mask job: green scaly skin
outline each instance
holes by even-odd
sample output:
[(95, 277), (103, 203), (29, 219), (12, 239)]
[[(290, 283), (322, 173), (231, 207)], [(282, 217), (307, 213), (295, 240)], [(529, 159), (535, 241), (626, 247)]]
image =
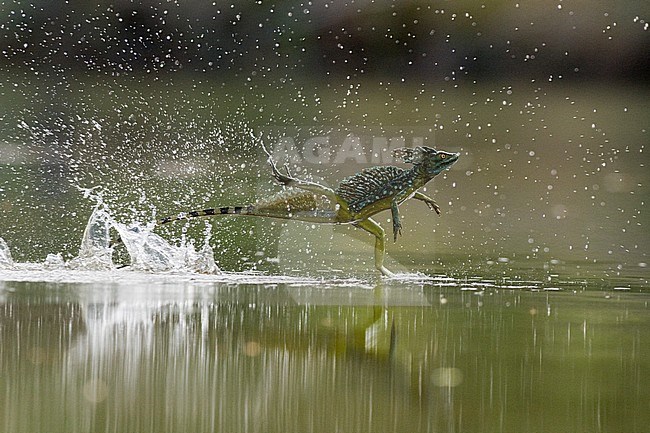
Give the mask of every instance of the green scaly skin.
[(459, 154), (440, 151), (427, 147), (396, 149), (393, 153), (397, 159), (414, 165), (409, 169), (390, 166), (371, 167), (343, 180), (335, 190), (313, 182), (301, 180), (293, 177), (285, 165), (286, 174), (281, 173), (269, 155), (269, 160), (274, 178), (281, 184), (292, 189), (253, 204), (245, 206), (232, 206), (193, 211), (162, 219), (160, 224), (197, 217), (208, 217), (222, 215), (233, 215), (252, 216), (296, 220), (319, 223), (351, 224), (368, 232), (375, 236), (375, 266), (383, 275), (390, 276), (394, 275), (384, 266), (385, 244), (385, 233), (382, 227), (370, 217), (389, 208), (392, 214), (394, 241), (401, 233), (402, 225), (400, 220), (398, 205), (411, 198), (422, 201), (432, 210), (440, 215), (440, 208), (434, 200), (418, 191), (439, 173), (448, 168), (458, 159)]

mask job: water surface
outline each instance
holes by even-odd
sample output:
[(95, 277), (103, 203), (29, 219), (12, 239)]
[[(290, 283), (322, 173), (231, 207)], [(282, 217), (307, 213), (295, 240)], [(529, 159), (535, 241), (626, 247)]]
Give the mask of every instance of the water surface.
[(527, 431), (553, 432), (600, 431), (643, 431), (650, 421), (650, 344), (649, 295), (643, 290), (617, 286), (606, 290), (597, 282), (584, 281), (585, 287), (551, 287), (539, 281), (516, 284), (488, 280), (404, 275), (392, 280), (378, 278), (321, 280), (234, 274), (215, 276), (182, 273), (154, 274), (125, 270), (99, 272), (50, 270), (31, 267), (0, 272), (0, 364), (1, 368), (0, 421), (5, 432), (82, 432), (265, 431), (270, 432)]

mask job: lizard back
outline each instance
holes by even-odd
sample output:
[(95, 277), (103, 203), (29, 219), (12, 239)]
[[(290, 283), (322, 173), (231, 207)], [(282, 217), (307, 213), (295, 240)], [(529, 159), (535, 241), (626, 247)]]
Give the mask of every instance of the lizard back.
[(393, 166), (377, 166), (364, 169), (360, 172), (346, 178), (340, 183), (335, 192), (348, 203), (348, 207), (352, 212), (356, 213), (360, 212), (363, 208), (371, 204), (392, 196), (409, 185), (405, 185), (407, 170)]

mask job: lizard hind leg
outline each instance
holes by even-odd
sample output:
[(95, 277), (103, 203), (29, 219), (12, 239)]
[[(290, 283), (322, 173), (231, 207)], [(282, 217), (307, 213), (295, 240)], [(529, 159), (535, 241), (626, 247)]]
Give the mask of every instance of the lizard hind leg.
[(284, 167), (286, 174), (281, 173), (268, 150), (262, 145), (263, 150), (267, 154), (269, 163), (272, 171), (272, 175), (277, 182), (287, 187), (292, 187), (318, 194), (321, 194), (337, 202), (337, 196), (334, 190), (330, 188), (314, 182), (297, 179), (292, 174), (287, 163)]
[(372, 219), (370, 218), (354, 223), (354, 225), (365, 230), (375, 236), (375, 244), (374, 253), (375, 267), (385, 276), (391, 276), (395, 275), (384, 266), (385, 244), (385, 233), (382, 227)]
[(277, 167), (274, 161), (269, 156), (269, 163), (271, 167), (273, 177), (275, 178), (277, 182), (288, 187), (294, 179), (292, 177), (288, 169), (288, 165), (285, 164), (285, 170), (287, 171), (287, 175), (282, 174)]
[(292, 176), (288, 165), (283, 166), (287, 174), (282, 174), (278, 169), (274, 162), (271, 160), (271, 165), (273, 177), (281, 184), (285, 186), (301, 189), (305, 191), (309, 191), (313, 193), (323, 195), (336, 202), (337, 201), (337, 197), (334, 191), (330, 188), (314, 182), (298, 179)]

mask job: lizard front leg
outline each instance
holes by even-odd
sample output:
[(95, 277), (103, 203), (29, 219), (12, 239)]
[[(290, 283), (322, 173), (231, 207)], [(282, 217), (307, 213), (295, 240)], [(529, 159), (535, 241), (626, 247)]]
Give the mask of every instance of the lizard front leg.
[(401, 231), (402, 227), (398, 207), (398, 203), (396, 199), (391, 202), (391, 212), (392, 216), (394, 241), (396, 242), (398, 235), (401, 235)]
[(431, 198), (422, 193), (418, 192), (416, 192), (413, 196), (414, 199), (417, 199), (422, 201), (428, 206), (430, 210), (434, 210), (439, 216), (440, 214), (440, 208), (438, 204)]

